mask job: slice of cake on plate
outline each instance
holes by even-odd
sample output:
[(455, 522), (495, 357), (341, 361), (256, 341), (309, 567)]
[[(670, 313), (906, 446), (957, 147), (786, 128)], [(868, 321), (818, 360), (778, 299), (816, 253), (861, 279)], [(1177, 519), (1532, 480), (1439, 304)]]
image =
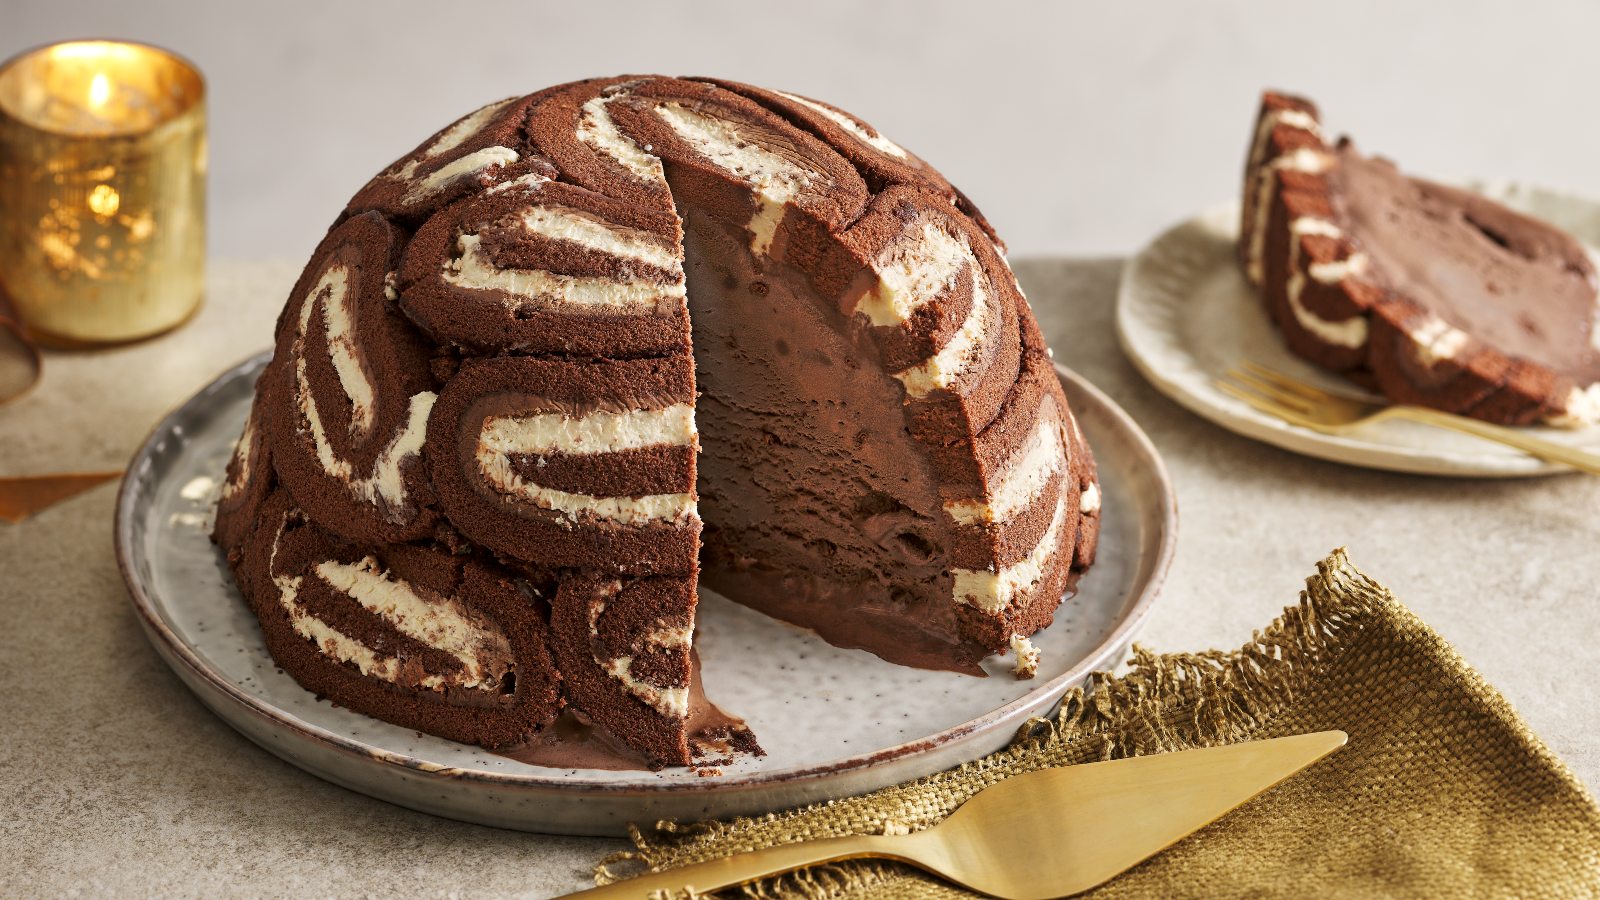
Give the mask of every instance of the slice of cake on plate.
[(1246, 164), (1237, 257), (1246, 279), (1258, 292), (1293, 353), (1381, 392), (1396, 403), (1423, 405), (1503, 424), (1591, 425), (1600, 420), (1600, 336), (1595, 331), (1600, 282), (1588, 249), (1558, 228), (1467, 190), (1406, 176), (1386, 159), (1362, 155), (1348, 138), (1329, 140), (1311, 101), (1270, 91), (1263, 97)]

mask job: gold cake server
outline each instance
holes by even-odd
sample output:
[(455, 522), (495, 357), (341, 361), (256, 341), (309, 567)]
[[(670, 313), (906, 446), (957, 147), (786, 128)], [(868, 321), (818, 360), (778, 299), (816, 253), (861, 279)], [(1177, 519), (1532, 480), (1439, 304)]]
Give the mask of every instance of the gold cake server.
[(1041, 770), (1007, 779), (978, 793), (937, 826), (906, 835), (856, 835), (783, 845), (620, 881), (571, 896), (586, 898), (672, 898), (696, 895), (827, 862), (866, 857), (903, 861), (976, 891), (1010, 900), (1062, 897), (1097, 886), (1192, 833), (1345, 744), (1347, 737), (1343, 731), (1329, 731), (1234, 745)]

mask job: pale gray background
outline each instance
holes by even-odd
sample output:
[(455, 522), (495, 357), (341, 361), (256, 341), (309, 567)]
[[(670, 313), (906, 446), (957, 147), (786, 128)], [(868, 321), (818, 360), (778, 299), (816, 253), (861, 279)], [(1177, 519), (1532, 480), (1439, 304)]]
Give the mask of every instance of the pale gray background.
[[(38, 392), (0, 410), (0, 476), (121, 465), (158, 416), (235, 360), (266, 346), (270, 324), (304, 257), (344, 199), (370, 174), (457, 114), (489, 99), (581, 76), (631, 70), (722, 74), (813, 94), (855, 111), (941, 167), (996, 220), (1018, 256), (1125, 255), (1169, 222), (1234, 193), (1255, 94), (1264, 83), (1299, 89), (1323, 102), (1332, 124), (1422, 171), (1516, 177), (1600, 195), (1599, 120), (1591, 100), (1600, 5), (1433, 3), (1376, 12), (1389, 4), (1186, 3), (693, 5), (663, 0), (627, 8), (570, 0), (570, 7), (494, 3), (356, 4), (336, 0), (201, 4), (0, 1), (0, 56), (43, 41), (92, 34), (145, 38), (195, 57), (212, 82), (213, 252), (208, 302), (195, 322), (166, 339), (100, 354), (52, 355)], [(595, 859), (622, 842), (524, 835), (433, 819), (327, 785), (255, 749), (187, 694), (139, 634), (110, 554), (111, 484), (0, 531), (0, 653), (0, 821), (0, 895), (547, 896), (582, 886)], [(1237, 646), (1290, 601), (1315, 560), (1340, 543), (1456, 646), (1590, 785), (1600, 784), (1600, 681), (1593, 678), (1600, 621), (1593, 574), (1600, 481), (1579, 477), (1484, 483), (1369, 472), (1303, 458), (1234, 437), (1186, 413), (1145, 385), (1116, 348), (1109, 323), (1120, 260), (1032, 260), (1017, 267), (1058, 355), (1103, 387), (1148, 430), (1170, 465), (1184, 515), (1177, 561), (1143, 641), (1161, 651)]]
[(1322, 103), (1330, 123), (1422, 172), (1522, 178), (1600, 195), (1600, 122), (1592, 103), (1600, 4), (1573, 2), (1330, 3), (1150, 2), (1045, 3), (947, 2), (561, 2), (384, 3), (295, 0), (244, 3), (0, 0), (0, 56), (49, 40), (97, 34), (149, 40), (197, 60), (211, 86), (214, 250), (220, 255), (304, 257), (347, 197), (370, 175), (442, 125), (482, 102), (576, 78), (629, 71), (722, 75), (813, 95), (855, 112), (942, 169), (996, 221), (1015, 254), (1129, 252), (1164, 224), (1233, 193), (1256, 95), (1265, 84), (1306, 92)]

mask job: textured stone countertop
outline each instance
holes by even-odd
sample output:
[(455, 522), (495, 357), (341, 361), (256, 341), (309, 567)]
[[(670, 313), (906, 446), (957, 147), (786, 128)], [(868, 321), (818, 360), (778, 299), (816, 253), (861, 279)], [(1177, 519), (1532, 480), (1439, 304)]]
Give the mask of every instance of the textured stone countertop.
[[(18, 525), (0, 525), (0, 683), (0, 857), (0, 895), (287, 895), (548, 896), (584, 886), (593, 861), (623, 842), (528, 835), (431, 818), (323, 783), (258, 749), (200, 706), (147, 645), (129, 608), (112, 556), (113, 485), (104, 485)], [(1110, 320), (1119, 261), (1034, 260), (1017, 267), (1058, 355), (1117, 400), (1143, 425), (1167, 460), (1179, 493), (1182, 522), (1176, 564), (1142, 642), (1161, 651), (1237, 646), (1289, 604), (1317, 560), (1339, 544), (1429, 622), (1521, 710), (1533, 727), (1591, 785), (1600, 784), (1600, 610), (1592, 567), (1600, 532), (1600, 481), (1578, 476), (1503, 482), (1450, 480), (1372, 472), (1301, 458), (1233, 436), (1185, 412), (1146, 385), (1119, 353)], [(0, 475), (118, 467), (159, 417), (224, 368), (262, 348), (298, 265), (214, 262), (209, 301), (195, 321), (168, 337), (118, 350), (48, 357), (44, 383), (31, 396), (0, 409)]]

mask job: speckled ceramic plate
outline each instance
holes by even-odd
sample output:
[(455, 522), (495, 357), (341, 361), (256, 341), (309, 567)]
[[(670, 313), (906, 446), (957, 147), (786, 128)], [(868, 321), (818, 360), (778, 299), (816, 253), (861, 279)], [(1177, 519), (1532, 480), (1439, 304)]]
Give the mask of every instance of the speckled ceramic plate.
[[(1117, 325), (1122, 344), (1133, 362), (1159, 390), (1194, 412), (1234, 432), (1302, 454), (1361, 466), (1407, 472), (1472, 477), (1512, 477), (1570, 472), (1567, 467), (1538, 460), (1514, 449), (1459, 433), (1410, 422), (1383, 421), (1346, 435), (1327, 435), (1287, 423), (1259, 411), (1215, 388), (1215, 378), (1245, 360), (1253, 360), (1337, 392), (1366, 398), (1371, 395), (1291, 354), (1233, 261), (1239, 209), (1236, 203), (1217, 206), (1165, 232), (1129, 262), (1118, 294)], [(1564, 193), (1507, 183), (1467, 183), (1468, 187), (1563, 228), (1592, 247), (1600, 246), (1600, 203)], [(1600, 427), (1575, 431), (1541, 427), (1531, 429), (1552, 440), (1600, 452)]]
[(154, 646), (191, 689), (234, 728), (273, 753), (329, 781), (427, 813), (503, 827), (576, 834), (621, 834), (629, 821), (753, 814), (861, 792), (942, 770), (1002, 748), (1028, 716), (1044, 713), (1093, 670), (1114, 666), (1151, 609), (1173, 553), (1176, 523), (1174, 495), (1159, 457), (1137, 426), (1102, 393), (1064, 369), (1060, 377), (1099, 462), (1105, 509), (1098, 561), (1051, 627), (1035, 638), (1044, 655), (1038, 679), (1018, 682), (1001, 661), (990, 661), (994, 677), (981, 678), (896, 667), (863, 652), (835, 649), (814, 636), (708, 594), (702, 606), (698, 644), (709, 697), (746, 718), (770, 755), (742, 760), (710, 778), (679, 768), (658, 773), (540, 768), (384, 723), (318, 700), (274, 667), (252, 618), (207, 536), (214, 493), (242, 423), (264, 355), (226, 373), (160, 424), (132, 462), (120, 494), (116, 520), (117, 554), (135, 609)]

